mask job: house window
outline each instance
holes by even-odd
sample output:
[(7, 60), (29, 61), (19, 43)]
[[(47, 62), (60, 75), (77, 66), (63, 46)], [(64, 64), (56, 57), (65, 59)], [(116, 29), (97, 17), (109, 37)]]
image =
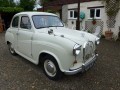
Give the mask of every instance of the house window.
[(77, 19), (78, 12), (76, 11), (78, 10), (69, 10), (68, 13), (68, 18), (71, 19)]
[(70, 11), (70, 18), (74, 17), (73, 16), (73, 11)]
[(90, 9), (90, 18), (93, 18), (100, 19), (100, 11), (101, 13), (100, 9), (93, 8), (95, 9)]
[(77, 18), (78, 12), (76, 11), (74, 11), (74, 18)]

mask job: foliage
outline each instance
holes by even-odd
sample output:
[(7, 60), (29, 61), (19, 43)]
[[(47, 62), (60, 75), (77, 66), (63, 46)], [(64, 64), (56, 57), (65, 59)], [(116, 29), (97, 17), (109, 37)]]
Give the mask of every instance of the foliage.
[(92, 24), (95, 25), (96, 23), (96, 19), (94, 18), (92, 18)]
[(106, 12), (109, 17), (115, 16), (115, 18), (117, 14), (120, 9), (120, 0), (101, 0), (105, 2), (105, 6)]
[(0, 12), (19, 12), (25, 10), (23, 8), (17, 7), (17, 6), (14, 1), (15, 0), (0, 0)]
[(18, 6), (22, 8), (26, 11), (32, 11), (34, 7), (35, 1), (36, 0), (20, 0), (20, 2)]
[(0, 0), (0, 7), (15, 7), (16, 5), (14, 2), (14, 0)]
[(50, 10), (45, 11), (51, 13), (56, 13), (56, 11)]
[(17, 12), (24, 11), (24, 9), (19, 7), (0, 7), (0, 12)]
[(92, 29), (91, 31), (90, 29), (86, 32), (91, 33), (92, 33)]
[(36, 0), (20, 0), (20, 2), (19, 3), (15, 3), (14, 0), (0, 0), (0, 12), (17, 12), (25, 10), (26, 11), (32, 11), (34, 7), (35, 1)]
[(105, 9), (108, 17), (107, 24), (109, 32), (111, 29), (109, 28), (114, 28), (116, 20), (115, 19), (120, 9), (120, 0), (102, 0), (105, 4)]

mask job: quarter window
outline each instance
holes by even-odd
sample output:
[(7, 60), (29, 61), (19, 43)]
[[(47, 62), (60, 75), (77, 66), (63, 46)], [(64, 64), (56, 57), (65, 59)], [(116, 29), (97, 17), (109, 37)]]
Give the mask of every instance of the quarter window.
[(19, 17), (17, 16), (13, 19), (12, 26), (13, 27), (18, 28)]

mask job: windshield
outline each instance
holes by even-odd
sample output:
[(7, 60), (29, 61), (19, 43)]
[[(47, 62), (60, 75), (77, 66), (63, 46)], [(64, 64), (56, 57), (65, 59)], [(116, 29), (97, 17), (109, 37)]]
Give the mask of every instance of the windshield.
[(53, 27), (63, 27), (63, 25), (61, 21), (57, 16), (43, 15), (36, 15), (32, 17), (34, 24), (35, 28), (39, 29), (40, 28)]

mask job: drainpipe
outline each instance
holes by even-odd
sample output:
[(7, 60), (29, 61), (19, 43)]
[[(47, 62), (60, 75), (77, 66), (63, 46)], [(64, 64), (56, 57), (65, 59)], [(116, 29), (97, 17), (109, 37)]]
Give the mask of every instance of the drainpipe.
[(76, 22), (76, 30), (80, 30), (80, 0), (78, 0), (78, 14)]
[(43, 8), (42, 6), (42, 11), (44, 12), (45, 7), (44, 9), (45, 5), (45, 4), (44, 0), (40, 0), (42, 1)]
[(43, 13), (44, 11), (44, 0), (43, 2)]

